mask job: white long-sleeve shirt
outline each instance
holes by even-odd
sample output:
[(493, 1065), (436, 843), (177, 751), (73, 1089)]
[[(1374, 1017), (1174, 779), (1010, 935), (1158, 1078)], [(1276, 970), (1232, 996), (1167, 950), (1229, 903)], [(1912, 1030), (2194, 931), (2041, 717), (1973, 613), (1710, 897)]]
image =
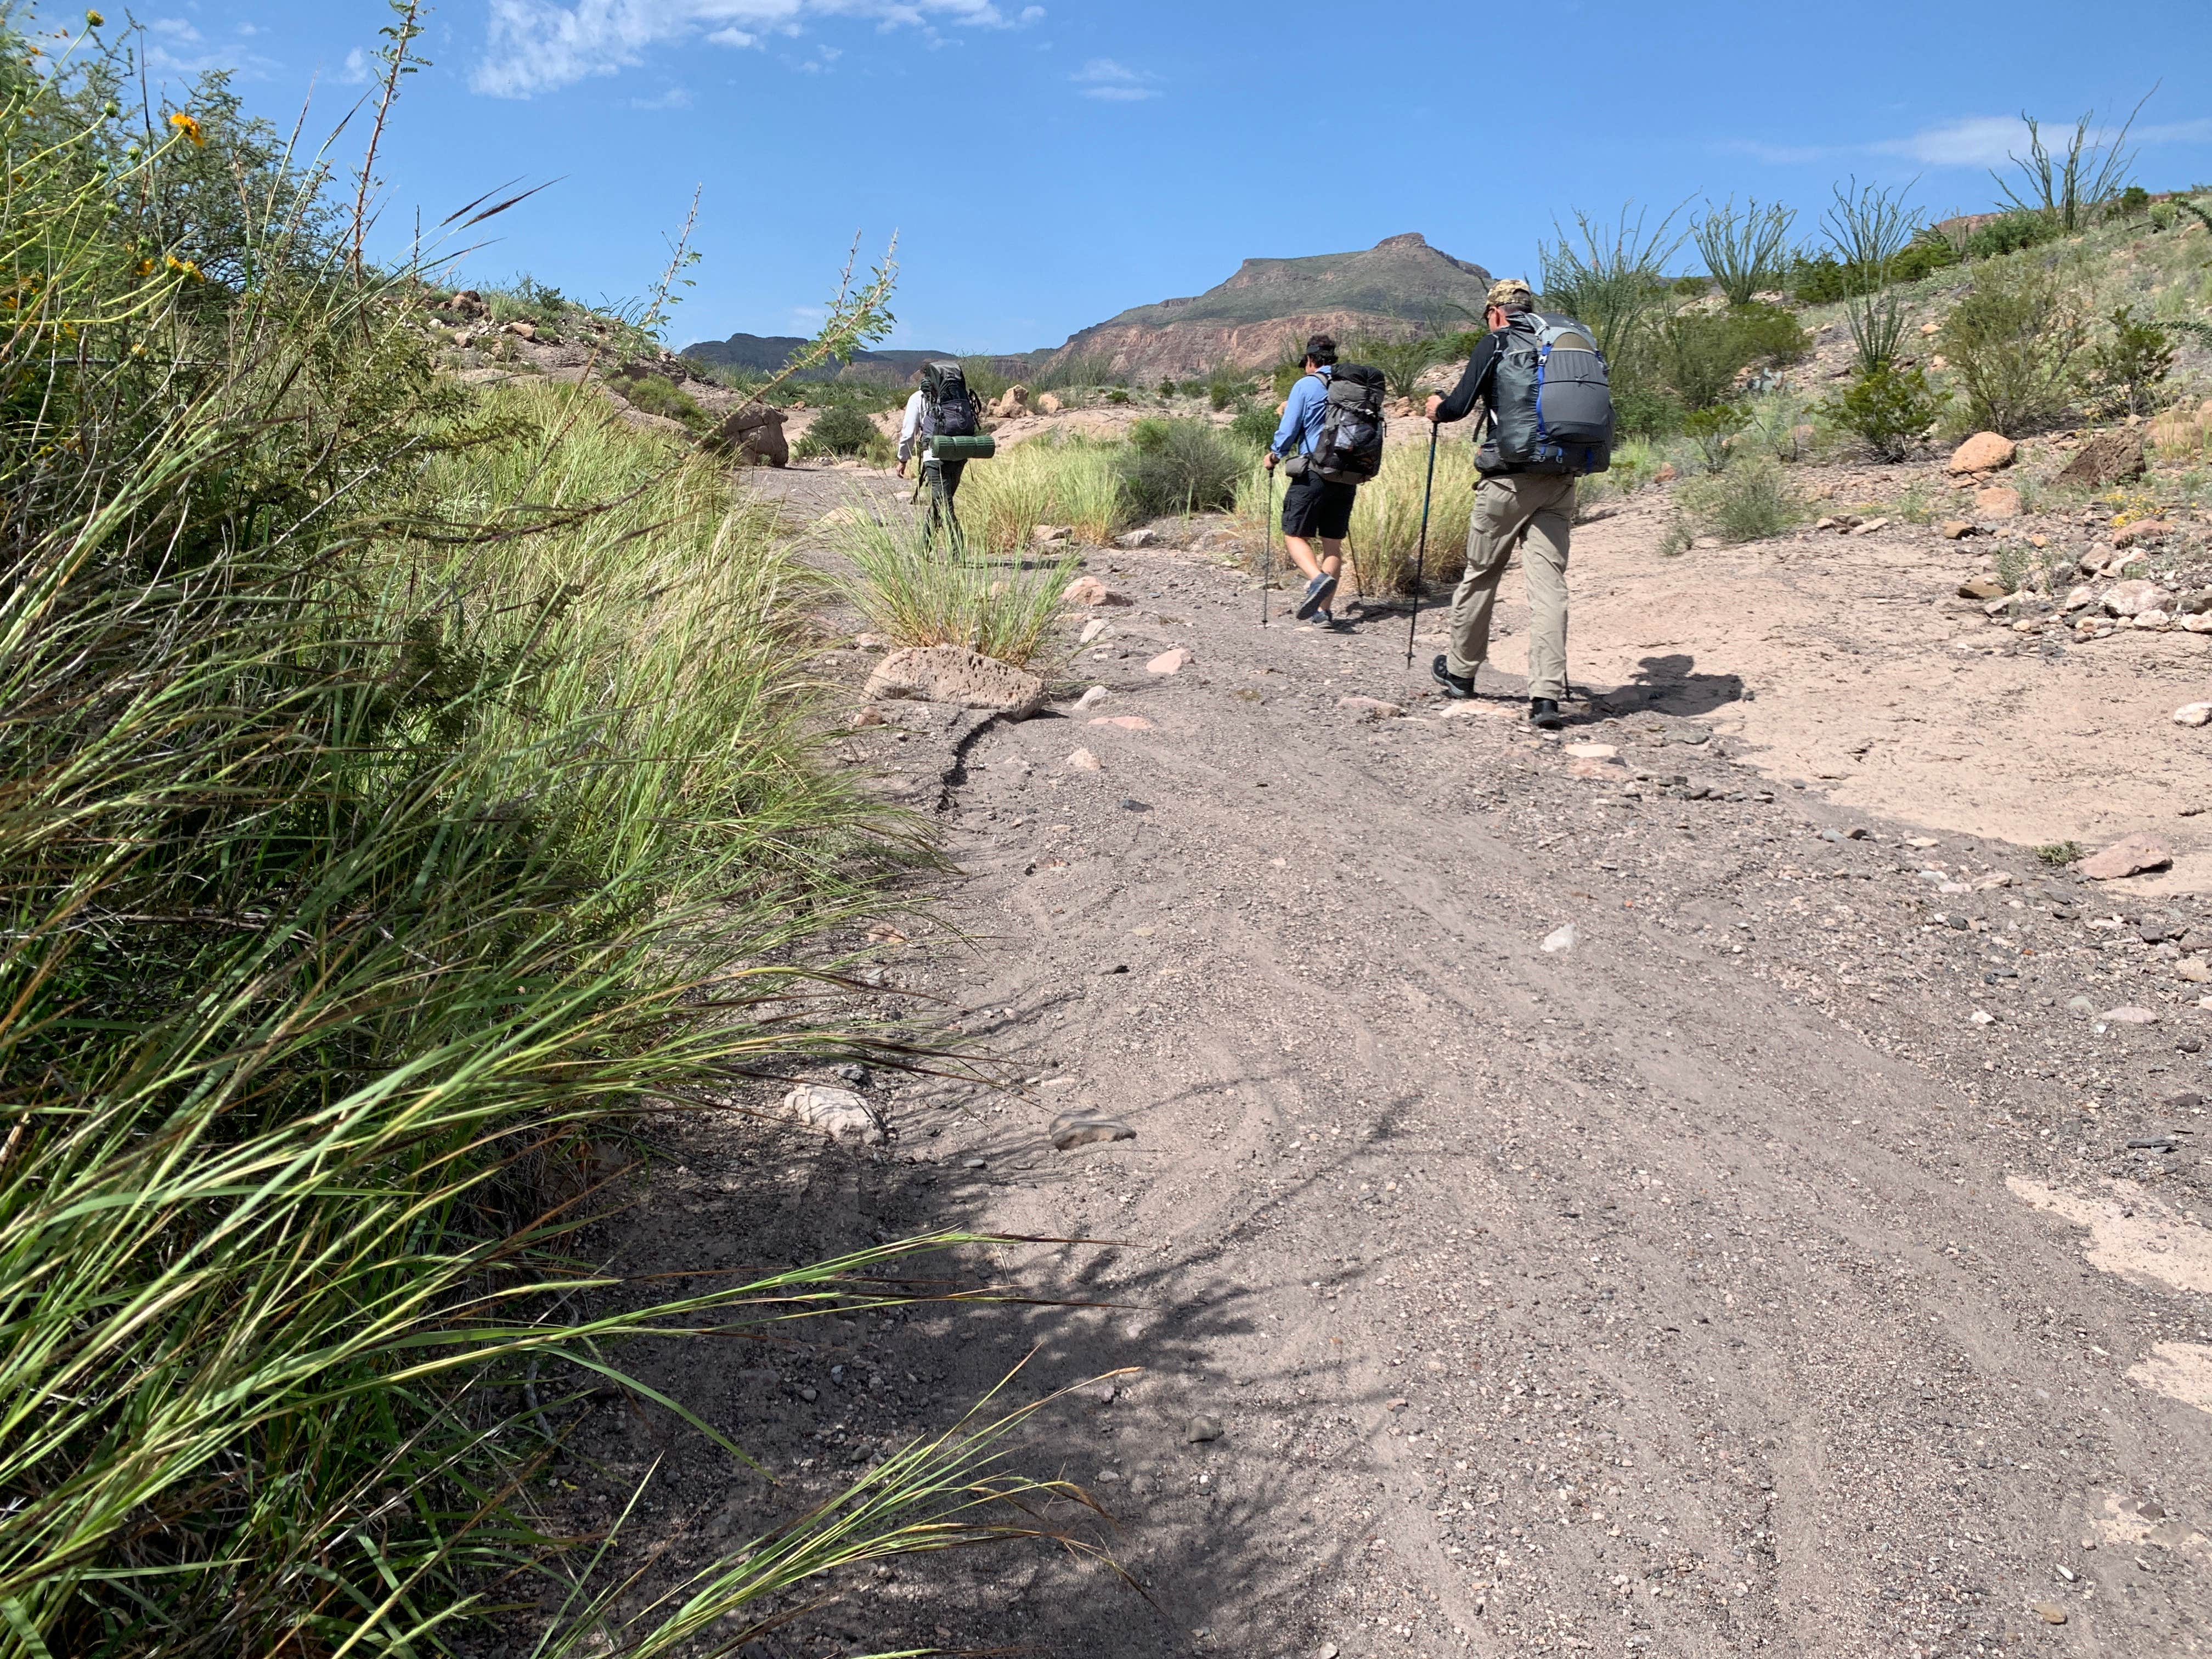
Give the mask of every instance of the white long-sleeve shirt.
[(923, 390), (918, 388), (911, 395), (905, 406), (901, 425), (896, 453), (897, 459), (902, 464), (910, 459), (920, 428), (927, 398)]

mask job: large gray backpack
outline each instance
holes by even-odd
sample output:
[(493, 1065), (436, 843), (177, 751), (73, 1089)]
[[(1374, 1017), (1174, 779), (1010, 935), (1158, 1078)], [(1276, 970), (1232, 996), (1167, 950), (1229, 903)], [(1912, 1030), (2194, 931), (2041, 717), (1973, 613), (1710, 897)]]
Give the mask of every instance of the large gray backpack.
[(1607, 366), (1590, 331), (1567, 316), (1525, 312), (1511, 316), (1491, 391), (1493, 428), (1477, 461), (1482, 471), (1577, 475), (1608, 470), (1614, 420)]
[(1386, 380), (1379, 368), (1344, 362), (1333, 367), (1328, 378), (1322, 425), (1312, 452), (1307, 458), (1309, 470), (1325, 482), (1358, 484), (1374, 478), (1381, 469), (1387, 424), (1383, 413)]

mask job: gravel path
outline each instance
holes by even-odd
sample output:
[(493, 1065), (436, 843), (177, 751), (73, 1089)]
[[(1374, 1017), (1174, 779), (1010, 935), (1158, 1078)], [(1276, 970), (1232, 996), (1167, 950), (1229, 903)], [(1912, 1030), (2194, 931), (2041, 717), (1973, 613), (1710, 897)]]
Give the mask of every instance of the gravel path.
[[(1021, 1067), (1013, 1095), (877, 1080), (895, 1138), (881, 1152), (797, 1147), (776, 1131), (685, 1119), (620, 1248), (629, 1259), (713, 1267), (789, 1259), (938, 1224), (1117, 1243), (1011, 1247), (972, 1267), (1088, 1307), (997, 1305), (847, 1322), (809, 1348), (670, 1352), (652, 1375), (787, 1476), (776, 1492), (702, 1463), (676, 1470), (644, 1512), (678, 1561), (817, 1495), (905, 1432), (945, 1423), (1033, 1348), (1017, 1397), (1130, 1365), (1142, 1372), (1050, 1408), (1021, 1455), (1093, 1490), (1144, 1598), (1058, 1556), (993, 1555), (896, 1571), (756, 1650), (829, 1654), (938, 1642), (1070, 1655), (1773, 1655), (2198, 1654), (2212, 1646), (2212, 1261), (2203, 1106), (2211, 1016), (2177, 961), (2212, 936), (2202, 900), (2047, 872), (2020, 848), (1875, 817), (1770, 775), (1703, 685), (1597, 699), (1556, 738), (1526, 730), (1513, 684), (1457, 710), (1427, 696), (1425, 642), (1407, 671), (1401, 617), (1334, 635), (1258, 617), (1250, 579), (1182, 554), (1113, 553), (1088, 567), (1131, 600), (1060, 689), (1109, 688), (1098, 706), (1011, 725), (899, 705), (847, 750), (945, 823), (962, 876), (936, 921), (873, 942), (881, 1008), (934, 1008)], [(634, 1474), (677, 1431), (638, 1414), (586, 1425), (579, 1450)], [(1135, 1139), (1055, 1152), (1045, 1127), (1077, 1107), (1123, 1119)], [(866, 653), (830, 653), (824, 668), (858, 681)], [(1195, 660), (1171, 676), (1146, 664), (1174, 645)]]

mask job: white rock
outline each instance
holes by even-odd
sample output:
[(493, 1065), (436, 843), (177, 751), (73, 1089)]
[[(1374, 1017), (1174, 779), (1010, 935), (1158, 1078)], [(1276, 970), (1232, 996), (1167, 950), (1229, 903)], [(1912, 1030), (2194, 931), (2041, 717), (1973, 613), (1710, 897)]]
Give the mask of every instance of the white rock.
[(1564, 750), (1568, 756), (1577, 758), (1598, 760), (1610, 760), (1617, 757), (1618, 749), (1614, 744), (1595, 742), (1578, 742), (1564, 744)]
[(2176, 724), (2191, 727), (2202, 727), (2212, 723), (2212, 702), (2199, 702), (2185, 705), (2174, 710), (2172, 718)]
[(1079, 644), (1088, 645), (1107, 632), (1110, 625), (1104, 617), (1092, 617), (1085, 623), (1079, 634)]
[(1555, 930), (1545, 938), (1540, 947), (1546, 953), (1558, 953), (1571, 951), (1579, 942), (1578, 931), (1573, 924), (1567, 924)]
[(1102, 764), (1098, 757), (1086, 748), (1079, 748), (1069, 756), (1065, 763), (1069, 769), (1090, 771), (1098, 771), (1102, 769)]
[(1079, 713), (1085, 712), (1103, 703), (1110, 696), (1108, 688), (1102, 684), (1093, 684), (1083, 693), (1073, 706), (1075, 711)]
[(2148, 1008), (2133, 1006), (2124, 1006), (2108, 1011), (2101, 1017), (2109, 1022), (2140, 1025), (2147, 1025), (2156, 1022), (2159, 1017), (2155, 1012)]
[(1971, 1017), (1972, 1022), (1979, 1026), (1987, 1026), (1996, 1023), (1996, 1017), (1985, 1011), (1976, 1009)]
[(792, 1089), (773, 1109), (775, 1115), (823, 1133), (833, 1140), (870, 1145), (882, 1144), (885, 1137), (882, 1123), (863, 1097), (854, 1091), (808, 1083)]

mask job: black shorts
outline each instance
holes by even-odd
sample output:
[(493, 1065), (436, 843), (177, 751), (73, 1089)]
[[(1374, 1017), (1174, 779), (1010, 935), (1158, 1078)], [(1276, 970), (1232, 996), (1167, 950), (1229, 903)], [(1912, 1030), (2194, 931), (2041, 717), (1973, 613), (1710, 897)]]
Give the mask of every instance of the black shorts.
[(1304, 538), (1341, 539), (1347, 536), (1356, 495), (1356, 485), (1306, 477), (1291, 481), (1284, 496), (1281, 525), (1284, 534)]

